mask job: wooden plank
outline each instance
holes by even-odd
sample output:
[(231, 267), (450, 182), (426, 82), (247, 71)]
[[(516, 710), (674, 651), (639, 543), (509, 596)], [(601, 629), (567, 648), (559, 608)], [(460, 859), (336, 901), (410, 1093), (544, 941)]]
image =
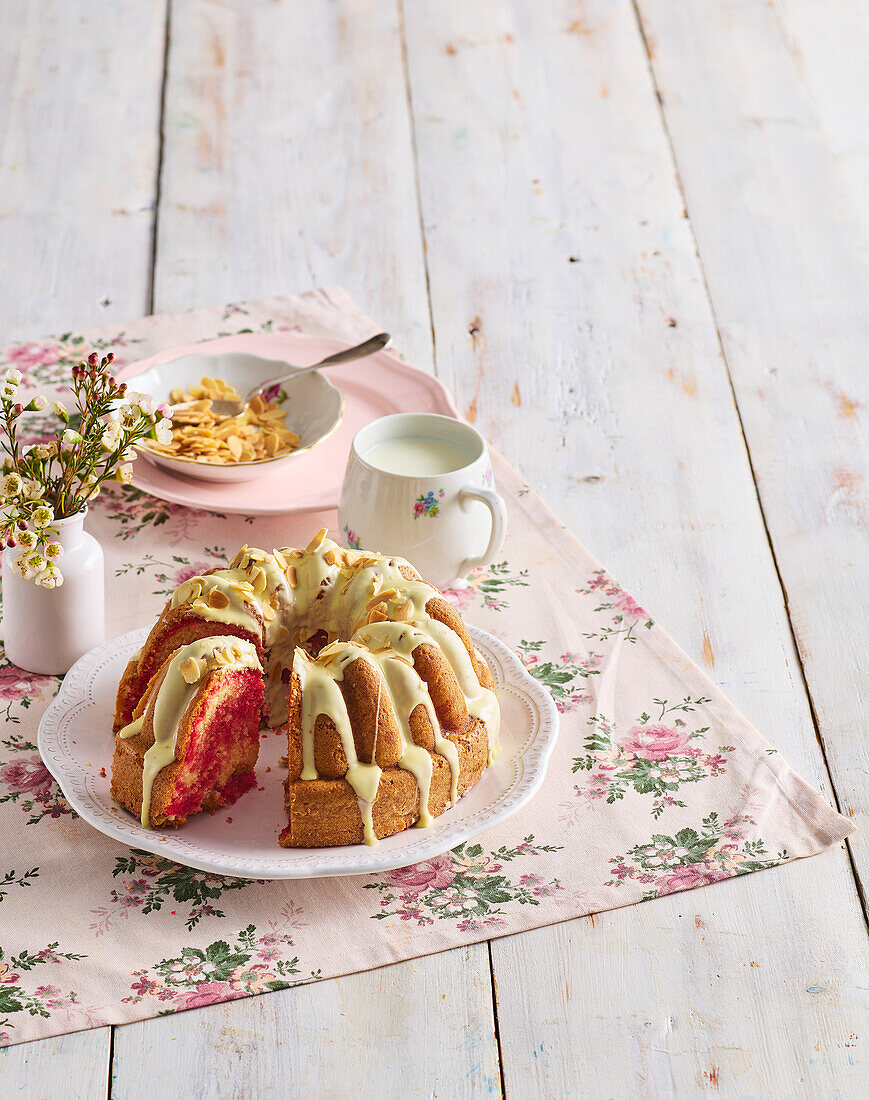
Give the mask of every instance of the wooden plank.
[(0, 1093), (5, 1097), (37, 1097), (41, 1100), (97, 1100), (108, 1096), (110, 1049), (110, 1029), (106, 1027), (45, 1039), (10, 1047), (0, 1051)]
[[(869, 384), (865, 361), (869, 318), (869, 244), (865, 197), (865, 111), (855, 112), (848, 94), (867, 90), (867, 80), (849, 75), (865, 68), (865, 12), (841, 3), (823, 16), (837, 21), (838, 32), (825, 40), (836, 52), (823, 57), (814, 38), (818, 18), (789, 19), (791, 10), (805, 17), (806, 5), (758, 5), (730, 0), (702, 13), (666, 0), (639, 3), (654, 53), (652, 61), (722, 338), (820, 732), (844, 812), (867, 822), (869, 750), (865, 735), (865, 704), (869, 694), (869, 669), (860, 657), (869, 641), (865, 612), (868, 592), (865, 565), (869, 551)], [(864, 828), (849, 841), (865, 885), (869, 878), (869, 849)], [(847, 75), (820, 112), (816, 107), (818, 89), (834, 68)], [(844, 111), (831, 135), (826, 128), (837, 107)]]
[(283, 4), (213, 0), (181, 0), (173, 6), (165, 121), (166, 157), (160, 206), (155, 301), (158, 310), (211, 304), (340, 283), (366, 311), (392, 332), (403, 352), (422, 368), (431, 361), (431, 342), (399, 32), (394, 6), (375, 2)]
[[(765, 532), (708, 301), (631, 5), (600, 0), (539, 6), (406, 3), (408, 58), (439, 370), (471, 417), (544, 494), (570, 526), (652, 610), (802, 772), (831, 796)], [(732, 1095), (848, 1094), (864, 1077), (850, 1043), (865, 1010), (865, 930), (846, 853), (840, 850), (782, 870), (492, 943), (507, 1095), (693, 1095), (707, 1087)]]
[[(160, 311), (339, 282), (396, 335), (398, 346), (424, 369), (432, 367), (432, 354), (400, 40), (395, 10), (374, 2), (293, 5), (187, 2), (173, 4), (154, 302)], [(158, 1079), (178, 1095), (237, 1095), (240, 1080), (251, 1095), (284, 1095), (289, 1080), (294, 1094), (331, 1095), (393, 1093), (458, 1095), (499, 1091), (488, 948), (479, 946), (318, 985), (117, 1029), (113, 1096), (152, 1095)]]
[(158, 147), (165, 22), (165, 0), (133, 5), (97, 0), (86, 5), (38, 0), (9, 0), (0, 6), (0, 134), (0, 284), (11, 291), (0, 310), (0, 340), (23, 339), (116, 319), (120, 322), (147, 311)]
[(272, 1097), (313, 1095), (324, 1100), (342, 1097), (499, 1095), (499, 1068), (491, 1027), (491, 985), (488, 970), (478, 965), (475, 948), (461, 950), (295, 989), (126, 1026), (116, 1030), (113, 1097), (123, 1100), (147, 1100), (156, 1095), (177, 1095), (204, 1100), (220, 1100), (241, 1096)]
[[(120, 322), (147, 310), (157, 162), (165, 18), (165, 3), (123, 5), (97, 0), (85, 6), (40, 0), (9, 0), (0, 6), (0, 146), (0, 281), (7, 292), (0, 301), (0, 340), (21, 339), (114, 319)], [(11, 1047), (0, 1055), (0, 1094), (94, 1099), (107, 1094), (111, 1029), (103, 1028)]]

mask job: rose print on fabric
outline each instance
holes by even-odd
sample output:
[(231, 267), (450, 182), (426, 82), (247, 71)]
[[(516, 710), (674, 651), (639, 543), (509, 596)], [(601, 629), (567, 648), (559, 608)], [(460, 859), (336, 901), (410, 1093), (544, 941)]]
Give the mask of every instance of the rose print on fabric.
[[(118, 349), (142, 343), (142, 339), (128, 338), (122, 330), (110, 338), (88, 337), (71, 332), (36, 341), (31, 341), (6, 347), (0, 357), (0, 366), (18, 369), (29, 381), (43, 385), (56, 383), (90, 351), (102, 352), (108, 350), (114, 351), (116, 365), (122, 365), (125, 361)], [(56, 388), (66, 390), (68, 386), (64, 385)]]
[(287, 958), (294, 939), (284, 930), (294, 923), (288, 918), (281, 925), (270, 921), (268, 931), (259, 934), (253, 923), (237, 933), (232, 943), (218, 939), (203, 948), (184, 947), (176, 958), (164, 959), (149, 968), (134, 971), (129, 996), (122, 999), (126, 1003), (138, 1003), (148, 996), (164, 1003), (162, 1014), (235, 999), (264, 992), (284, 989), (319, 977), (319, 972), (312, 972), (308, 977), (291, 981), (287, 979), (300, 973), (298, 956)]
[(6, 658), (5, 653), (0, 646), (0, 714), (8, 722), (17, 724), (21, 719), (12, 712), (17, 705), (28, 710), (33, 701), (48, 698), (55, 694), (59, 685), (58, 678), (28, 672), (14, 665)]
[(63, 796), (38, 753), (36, 745), (22, 734), (14, 733), (0, 741), (0, 803), (16, 803), (21, 810), (29, 815), (26, 824), (37, 824), (45, 818), (78, 817)]
[(666, 700), (653, 700), (659, 711), (656, 721), (646, 712), (623, 734), (618, 734), (613, 723), (601, 714), (588, 719), (591, 730), (585, 737), (585, 755), (573, 759), (573, 773), (584, 771), (591, 773), (586, 785), (574, 787), (576, 795), (589, 802), (603, 799), (610, 804), (623, 798), (627, 790), (632, 789), (639, 795), (653, 794), (651, 813), (656, 820), (667, 808), (675, 806), (684, 808), (686, 804), (673, 796), (683, 784), (696, 782), (722, 775), (727, 767), (726, 754), (734, 751), (733, 746), (721, 745), (713, 753), (695, 743), (704, 739), (710, 728), (705, 725), (692, 730), (683, 718), (663, 719), (674, 713), (690, 713), (710, 700), (704, 697), (685, 697), (681, 702), (670, 706)]
[(115, 571), (115, 576), (129, 575), (140, 576), (152, 570), (158, 587), (152, 590), (154, 595), (171, 596), (177, 587), (192, 577), (200, 575), (218, 566), (224, 567), (228, 557), (224, 547), (215, 546), (204, 548), (203, 553), (207, 560), (195, 559), (182, 555), (173, 555), (167, 560), (162, 560), (151, 554), (146, 554), (137, 562), (122, 563)]
[(444, 589), (443, 593), (461, 612), (465, 612), (479, 600), (484, 608), (498, 612), (507, 609), (509, 605), (509, 589), (513, 587), (528, 587), (528, 569), (514, 571), (506, 561), (478, 567), (468, 574), (466, 587)]
[(603, 885), (618, 887), (632, 881), (648, 885), (643, 900), (708, 884), (727, 878), (774, 866), (788, 859), (788, 853), (783, 849), (774, 857), (769, 855), (762, 839), (747, 839), (747, 832), (757, 824), (750, 816), (738, 815), (720, 823), (716, 811), (702, 819), (702, 827), (699, 831), (689, 827), (682, 828), (673, 835), (653, 834), (649, 840), (630, 849), (626, 855), (610, 859), (612, 878)]
[[(145, 531), (168, 524), (166, 533), (177, 539), (193, 537), (198, 527), (207, 519), (227, 519), (225, 514), (195, 509), (156, 499), (143, 491), (127, 485), (120, 491), (113, 487), (102, 494), (96, 504), (109, 519), (117, 522), (120, 528), (116, 535), (119, 539), (128, 540)], [(248, 522), (253, 522), (252, 517), (246, 517)]]
[(129, 856), (117, 857), (112, 875), (120, 882), (111, 891), (108, 905), (90, 911), (96, 919), (90, 926), (97, 936), (104, 934), (119, 920), (126, 920), (133, 914), (146, 915), (160, 911), (172, 900), (186, 909), (185, 925), (190, 932), (203, 917), (224, 918), (225, 912), (213, 904), (227, 892), (240, 890), (263, 883), (259, 880), (240, 879), (212, 874), (190, 868), (133, 848)]
[(607, 574), (605, 570), (595, 570), (586, 586), (575, 590), (581, 594), (597, 596), (600, 601), (595, 608), (595, 612), (610, 612), (610, 623), (596, 631), (582, 634), (586, 639), (605, 642), (620, 636), (626, 642), (635, 643), (637, 629), (651, 630), (655, 623), (645, 610)]
[(594, 701), (590, 693), (580, 690), (578, 682), (600, 673), (599, 665), (602, 659), (601, 655), (594, 653), (583, 654), (571, 652), (562, 653), (558, 661), (552, 660), (541, 662), (540, 653), (545, 643), (541, 641), (528, 641), (523, 639), (518, 646), (518, 655), (531, 675), (546, 685), (556, 704), (557, 709), (562, 713), (567, 713)]
[(552, 896), (563, 889), (559, 881), (529, 872), (512, 879), (503, 873), (504, 865), (520, 858), (558, 851), (561, 846), (535, 845), (533, 835), (529, 835), (515, 848), (502, 847), (486, 855), (482, 845), (462, 843), (450, 852), (421, 863), (387, 872), (383, 880), (364, 884), (363, 888), (381, 891), (381, 911), (372, 915), (374, 919), (383, 920), (392, 916), (424, 926), (438, 920), (454, 920), (459, 931), (476, 932), (485, 927), (504, 925), (502, 906), (508, 904), (539, 905), (541, 898)]
[(418, 497), (413, 506), (413, 512), (414, 520), (423, 517), (435, 518), (439, 512), (439, 505), (440, 499), (444, 497), (445, 491), (441, 489), (436, 493), (431, 489), (425, 494)]
[[(14, 1029), (15, 1025), (10, 1016), (21, 1013), (48, 1018), (60, 1011), (68, 1010), (77, 1005), (77, 994), (72, 990), (65, 994), (56, 986), (49, 984), (40, 985), (31, 990), (26, 988), (24, 975), (44, 965), (63, 964), (80, 961), (88, 956), (58, 950), (59, 942), (52, 942), (37, 952), (23, 951), (16, 955), (7, 956), (4, 950), (0, 948), (0, 1026)], [(0, 1043), (11, 1041), (12, 1037), (8, 1031), (0, 1031)], [(69, 973), (69, 967), (64, 965), (64, 974)]]

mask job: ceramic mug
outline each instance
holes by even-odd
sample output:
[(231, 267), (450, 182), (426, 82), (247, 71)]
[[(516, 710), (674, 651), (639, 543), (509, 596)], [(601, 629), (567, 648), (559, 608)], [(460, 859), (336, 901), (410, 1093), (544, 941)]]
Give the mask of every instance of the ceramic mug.
[(450, 417), (433, 414), (400, 413), (380, 418), (358, 431), (352, 443), (339, 504), (339, 524), (346, 544), (406, 558), (426, 580), (441, 588), (448, 587), (478, 566), (490, 563), (503, 544), (507, 522), (505, 501), (493, 488), (492, 470), (485, 440), (474, 428)]

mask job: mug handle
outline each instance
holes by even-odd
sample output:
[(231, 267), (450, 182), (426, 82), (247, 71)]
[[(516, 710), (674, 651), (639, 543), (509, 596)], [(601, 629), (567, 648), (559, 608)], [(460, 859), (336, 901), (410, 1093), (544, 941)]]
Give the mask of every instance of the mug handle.
[(502, 547), (506, 535), (507, 519), (506, 504), (501, 496), (493, 490), (481, 489), (471, 486), (465, 486), (459, 493), (461, 508), (466, 509), (469, 502), (480, 502), (486, 505), (490, 512), (492, 523), (491, 535), (485, 552), (479, 557), (466, 559), (460, 566), (459, 575), (464, 578), (473, 568), (489, 563)]

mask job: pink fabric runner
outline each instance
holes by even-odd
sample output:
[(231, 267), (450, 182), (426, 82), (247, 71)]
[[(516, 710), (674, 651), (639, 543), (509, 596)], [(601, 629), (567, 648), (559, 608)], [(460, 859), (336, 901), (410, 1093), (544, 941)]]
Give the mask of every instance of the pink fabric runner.
[[(510, 532), (498, 561), (474, 573), (469, 589), (447, 593), (469, 620), (503, 639), (554, 696), (563, 722), (543, 791), (511, 820), (436, 860), (378, 876), (260, 883), (210, 876), (119, 845), (73, 816), (35, 750), (37, 724), (59, 683), (0, 662), (0, 702), (7, 716), (0, 733), (0, 1041), (10, 1043), (180, 1010), (370, 968), (707, 884), (819, 852), (846, 837), (853, 827), (802, 781), (628, 593), (598, 565), (503, 461), (496, 461), (496, 483), (509, 502)], [(170, 591), (186, 577), (230, 556), (239, 545), (304, 545), (321, 525), (339, 539), (335, 512), (254, 520), (193, 511), (118, 488), (94, 504), (87, 526), (102, 541), (111, 588), (108, 635), (152, 622)], [(372, 332), (372, 324), (340, 290), (142, 319), (121, 332), (105, 328), (0, 349), (0, 363), (22, 370), (28, 391), (59, 393), (70, 367), (90, 348), (112, 348), (122, 363), (142, 358), (160, 349), (229, 332), (299, 330), (353, 340)]]

